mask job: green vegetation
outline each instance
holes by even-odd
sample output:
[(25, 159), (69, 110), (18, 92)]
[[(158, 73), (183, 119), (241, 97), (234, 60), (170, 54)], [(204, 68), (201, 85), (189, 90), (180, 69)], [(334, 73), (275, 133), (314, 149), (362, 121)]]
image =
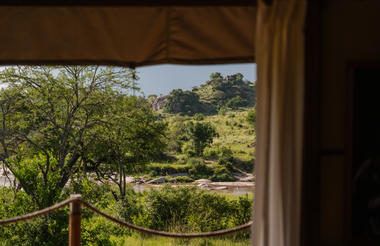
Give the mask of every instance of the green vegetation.
[(168, 96), (168, 98), (164, 106), (165, 112), (176, 114), (188, 115), (192, 115), (201, 113), (206, 114), (215, 114), (222, 108), (226, 107), (234, 110), (243, 107), (252, 107), (255, 102), (255, 84), (251, 82), (243, 80), (243, 75), (239, 73), (227, 76), (224, 79), (220, 73), (212, 73), (209, 80), (204, 84), (199, 87), (194, 87), (192, 91), (184, 91), (180, 89), (173, 90)]
[(256, 117), (256, 107), (254, 107), (254, 108), (248, 111), (248, 114), (246, 119), (248, 123), (249, 123), (255, 127)]
[(158, 237), (147, 237), (139, 236), (126, 237), (124, 243), (125, 246), (159, 246), (163, 245), (172, 246), (184, 245), (189, 246), (246, 246), (250, 245), (249, 240), (245, 239), (242, 240), (238, 239), (228, 238), (222, 237), (218, 237), (214, 239), (196, 239), (186, 240), (174, 239)]
[[(150, 173), (150, 177), (161, 176), (177, 173), (189, 173), (191, 178), (195, 179), (200, 178), (208, 178), (217, 181), (235, 181), (233, 173), (246, 172), (251, 172), (253, 168), (254, 158), (254, 148), (255, 138), (254, 125), (247, 119), (253, 110), (248, 108), (242, 108), (238, 110), (227, 110), (224, 115), (219, 115), (204, 116), (202, 122), (194, 121), (194, 117), (174, 115), (165, 115), (164, 118), (168, 125), (167, 131), (168, 143), (167, 155), (171, 157), (170, 161), (158, 162), (147, 165), (145, 173)], [(196, 152), (195, 145), (196, 141), (195, 133), (204, 141)], [(192, 168), (192, 173), (190, 170), (192, 166), (197, 166)], [(198, 130), (195, 129), (198, 124)]]
[(182, 114), (192, 115), (196, 113), (202, 112), (206, 110), (207, 105), (201, 103), (199, 99), (199, 95), (190, 91), (184, 91), (181, 89), (175, 89), (169, 94), (165, 107), (166, 112), (172, 113), (175, 114), (179, 113)]
[[(251, 172), (253, 168), (254, 156), (256, 111), (254, 106), (255, 100), (255, 84), (244, 80), (242, 75), (238, 73), (224, 77), (217, 72), (210, 75), (210, 79), (198, 87), (194, 87), (192, 91), (173, 90), (169, 95), (161, 116), (168, 124), (168, 144), (167, 155), (173, 157), (171, 161), (161, 163), (165, 165), (187, 164), (192, 157), (200, 158), (198, 166), (192, 170), (199, 170), (189, 174), (194, 179), (201, 177), (208, 178), (214, 181), (235, 181), (234, 173), (245, 172)], [(155, 167), (148, 165), (148, 171), (153, 170), (149, 175), (165, 175), (164, 171), (159, 173)], [(181, 171), (190, 171), (182, 169)]]
[[(234, 227), (250, 220), (252, 197), (231, 197), (203, 192), (194, 187), (164, 188), (136, 194), (127, 182), (130, 175), (145, 181), (164, 176), (167, 183), (190, 183), (198, 179), (209, 179), (213, 181), (235, 181), (237, 176), (254, 170), (255, 129), (254, 84), (244, 80), (240, 73), (223, 78), (220, 73), (213, 73), (205, 84), (190, 91), (174, 90), (167, 98), (164, 111), (154, 112), (150, 104), (159, 98), (153, 94), (148, 98), (133, 96), (138, 89), (135, 71), (130, 69), (93, 66), (35, 67), (7, 67), (0, 71), (0, 83), (6, 85), (0, 92), (0, 163), (17, 181), (8, 188), (0, 187), (0, 219), (16, 216), (44, 208), (65, 199), (71, 194), (80, 193), (84, 199), (104, 211), (134, 224), (158, 230), (178, 232), (204, 232)], [(68, 207), (50, 215), (27, 222), (0, 227), (1, 245), (67, 245)], [(82, 234), (83, 245), (132, 245), (142, 238), (148, 242), (164, 244), (172, 239), (154, 239), (120, 227), (84, 210)], [(249, 232), (242, 232), (229, 237), (218, 239), (188, 241), (172, 240), (172, 244), (197, 245), (241, 245), (248, 242)]]
[[(6, 68), (0, 74), (0, 81), (8, 86), (1, 90), (0, 96), (1, 118), (0, 141), (1, 145), (0, 160), (14, 175), (20, 186), (40, 208), (54, 204), (60, 196), (64, 187), (73, 176), (83, 168), (90, 168), (96, 171), (102, 179), (114, 181), (119, 187), (121, 198), (125, 195), (125, 181), (126, 173), (137, 166), (145, 163), (162, 153), (164, 149), (164, 133), (166, 125), (156, 120), (156, 116), (144, 99), (126, 95), (126, 92), (137, 89), (134, 80), (134, 71), (127, 69), (116, 69), (108, 67), (91, 66), (61, 67), (40, 67), (22, 66)], [(117, 172), (118, 179), (113, 175)]]
[(196, 122), (195, 125), (191, 120), (188, 125), (188, 135), (191, 143), (192, 143), (195, 153), (196, 156), (202, 156), (203, 154), (203, 150), (207, 147), (213, 142), (213, 138), (218, 136), (214, 126), (207, 122), (205, 123)]
[[(69, 187), (65, 187), (59, 200), (66, 198), (71, 193), (81, 193), (85, 199), (99, 208), (114, 216), (125, 220), (134, 224), (153, 229), (175, 232), (200, 232), (211, 231), (229, 228), (248, 222), (251, 217), (252, 199), (247, 196), (242, 196), (230, 199), (226, 196), (208, 193), (198, 190), (194, 187), (183, 187), (173, 188), (166, 186), (159, 190), (152, 190), (141, 193), (135, 193), (131, 188), (127, 188), (127, 199), (116, 201), (111, 193), (116, 191), (113, 186), (106, 185), (100, 186), (83, 176), (77, 175)], [(131, 245), (125, 243), (135, 243), (143, 241), (155, 245), (168, 241), (186, 245), (187, 241), (192, 245), (199, 242), (206, 242), (211, 245), (247, 245), (249, 241), (249, 232), (240, 232), (224, 238), (201, 240), (178, 240), (159, 238), (141, 234), (121, 227), (87, 210), (83, 210), (82, 217), (82, 245)], [(51, 215), (26, 222), (0, 227), (0, 239), (3, 245), (67, 245), (67, 220), (69, 210), (66, 208)], [(0, 188), (0, 219), (24, 214), (38, 209), (25, 192), (21, 191), (14, 193), (10, 188)]]

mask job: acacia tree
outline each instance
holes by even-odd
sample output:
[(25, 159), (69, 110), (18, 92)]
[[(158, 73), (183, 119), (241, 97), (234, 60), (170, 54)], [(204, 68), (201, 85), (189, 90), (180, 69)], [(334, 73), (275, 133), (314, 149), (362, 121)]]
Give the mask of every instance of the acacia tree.
[[(0, 82), (7, 85), (0, 93), (0, 142), (1, 148), (0, 159), (12, 172), (22, 187), (33, 199), (39, 207), (49, 206), (57, 198), (68, 181), (79, 169), (83, 152), (92, 144), (87, 132), (106, 123), (106, 111), (121, 91), (130, 90), (131, 73), (130, 69), (92, 66), (38, 67), (20, 66), (7, 68), (0, 73)], [(30, 159), (34, 160), (32, 169), (27, 167), (30, 163)], [(44, 189), (43, 197), (38, 193)]]
[(115, 100), (114, 107), (110, 108), (107, 114), (107, 124), (97, 128), (90, 133), (94, 139), (94, 144), (87, 150), (85, 161), (91, 164), (100, 179), (110, 181), (116, 184), (119, 189), (119, 194), (113, 193), (116, 199), (124, 199), (126, 194), (126, 189), (127, 185), (126, 178), (127, 174), (136, 171), (136, 167), (160, 156), (166, 146), (165, 135), (167, 124), (159, 120), (145, 99), (132, 96), (119, 95)]

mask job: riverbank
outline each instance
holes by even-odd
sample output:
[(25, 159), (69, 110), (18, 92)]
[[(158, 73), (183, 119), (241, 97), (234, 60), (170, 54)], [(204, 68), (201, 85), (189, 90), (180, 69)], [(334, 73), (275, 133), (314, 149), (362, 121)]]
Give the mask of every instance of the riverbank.
[(200, 179), (185, 183), (181, 182), (175, 182), (175, 178), (174, 180), (173, 177), (188, 177), (188, 173), (178, 173), (165, 176), (158, 177), (151, 179), (147, 179), (144, 177), (140, 177), (136, 178), (132, 176), (126, 178), (127, 182), (132, 186), (135, 192), (142, 192), (151, 189), (158, 189), (166, 185), (170, 185), (171, 187), (186, 186), (195, 186), (200, 189), (217, 193), (220, 193), (236, 195), (241, 195), (254, 192), (255, 184), (254, 179), (255, 181), (255, 176), (249, 173), (237, 173), (233, 175), (237, 181), (219, 182), (214, 182), (208, 179)]
[[(253, 193), (255, 186), (255, 182), (238, 181), (234, 182), (213, 182), (207, 179), (200, 179), (190, 183), (169, 183), (170, 187), (194, 186), (198, 189), (203, 190), (210, 192), (222, 194), (227, 194), (240, 196), (241, 195)], [(160, 189), (167, 183), (155, 184), (136, 183), (136, 179), (131, 176), (127, 177), (127, 181), (132, 187), (135, 192), (139, 192), (148, 191), (151, 189)], [(8, 178), (4, 173), (3, 167), (0, 167), (0, 187), (10, 187), (10, 184), (14, 182), (14, 177), (11, 173), (7, 172)]]
[[(248, 194), (254, 194), (255, 182), (212, 182), (205, 186), (200, 186), (195, 183), (185, 183), (169, 184), (169, 186), (173, 187), (194, 186), (198, 189), (220, 194), (236, 195), (238, 196)], [(131, 183), (134, 191), (139, 193), (140, 192), (148, 191), (151, 189), (159, 189), (168, 184), (135, 184)]]

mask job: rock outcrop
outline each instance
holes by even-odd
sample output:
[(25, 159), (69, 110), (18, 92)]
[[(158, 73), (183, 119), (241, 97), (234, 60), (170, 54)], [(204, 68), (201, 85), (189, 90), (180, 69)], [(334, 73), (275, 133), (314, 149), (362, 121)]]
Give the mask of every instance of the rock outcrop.
[(153, 110), (157, 110), (156, 111), (161, 109), (164, 108), (165, 105), (167, 101), (168, 97), (169, 96), (160, 96), (162, 97), (157, 97), (151, 104), (151, 108), (152, 106)]

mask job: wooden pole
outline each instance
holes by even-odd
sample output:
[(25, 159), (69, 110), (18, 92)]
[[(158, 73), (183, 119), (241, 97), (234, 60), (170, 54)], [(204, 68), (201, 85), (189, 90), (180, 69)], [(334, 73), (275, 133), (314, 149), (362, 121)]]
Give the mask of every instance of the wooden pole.
[(70, 203), (69, 227), (69, 246), (80, 246), (81, 244), (81, 205), (80, 198), (81, 200), (81, 195), (71, 195), (70, 198), (75, 198), (79, 199)]

